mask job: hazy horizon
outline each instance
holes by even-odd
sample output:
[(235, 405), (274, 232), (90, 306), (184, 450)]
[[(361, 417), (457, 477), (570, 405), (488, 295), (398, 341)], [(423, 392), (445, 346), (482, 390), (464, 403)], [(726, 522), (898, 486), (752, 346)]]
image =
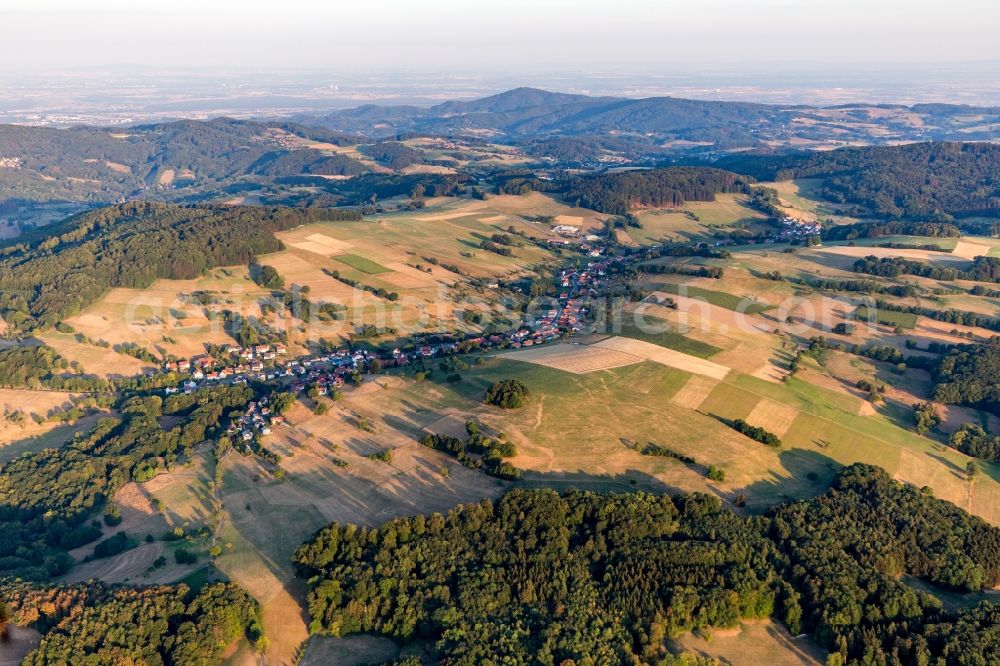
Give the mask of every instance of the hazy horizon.
[(202, 3), (180, 0), (163, 7), (143, 7), (125, 0), (92, 0), (85, 5), (64, 0), (8, 0), (0, 11), (0, 68), (9, 71), (45, 71), (125, 65), (196, 68), (288, 68), (344, 72), (463, 71), (531, 73), (546, 69), (591, 69), (598, 67), (628, 71), (734, 65), (746, 70), (758, 65), (821, 71), (833, 65), (846, 71), (875, 64), (903, 66), (925, 63), (978, 63), (1000, 60), (994, 28), (1000, 24), (1000, 5), (982, 0), (954, 0), (948, 3), (893, 0), (851, 0), (804, 2), (793, 0), (702, 0), (698, 3), (627, 0), (612, 4), (590, 0), (513, 0), (493, 6), (474, 6), (458, 0), (339, 2), (335, 3), (289, 0), (279, 5), (259, 0)]
[(8, 0), (0, 10), (0, 122), (43, 124), (111, 124), (169, 118), (233, 115), (244, 117), (315, 113), (367, 103), (427, 105), (450, 99), (472, 99), (523, 86), (583, 94), (631, 97), (670, 96), (698, 99), (809, 105), (940, 102), (1000, 106), (1000, 51), (991, 32), (1000, 22), (1000, 6), (980, 0), (956, 0), (950, 3), (883, 1), (707, 0), (691, 3), (626, 0), (610, 5), (592, 0), (518, 0), (487, 6), (450, 0), (317, 3), (307, 0), (196, 3), (188, 0), (151, 8), (122, 0), (89, 0), (85, 5), (61, 0)]

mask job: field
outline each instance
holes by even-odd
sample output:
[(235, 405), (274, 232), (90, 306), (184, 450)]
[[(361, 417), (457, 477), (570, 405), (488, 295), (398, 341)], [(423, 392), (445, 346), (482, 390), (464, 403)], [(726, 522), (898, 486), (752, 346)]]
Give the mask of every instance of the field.
[(906, 249), (875, 247), (859, 245), (854, 246), (829, 244), (812, 251), (824, 259), (831, 265), (846, 270), (850, 270), (856, 260), (863, 257), (872, 256), (883, 258), (899, 257), (963, 269), (971, 260), (945, 252), (919, 249)]
[(769, 621), (741, 622), (737, 629), (714, 629), (698, 635), (688, 633), (674, 640), (678, 648), (705, 658), (715, 659), (732, 666), (757, 666), (764, 663), (773, 666), (819, 666), (827, 661), (825, 651), (807, 638), (792, 637), (784, 627), (777, 623)]
[[(733, 370), (713, 377), (647, 361), (579, 374), (537, 364), (545, 351), (536, 349), (511, 353), (465, 372), (459, 384), (406, 384), (380, 393), (381, 409), (386, 414), (421, 412), (470, 415), (512, 436), (521, 449), (513, 464), (525, 470), (525, 484), (619, 489), (631, 487), (709, 490), (728, 499), (742, 492), (750, 506), (761, 508), (781, 497), (809, 495), (822, 489), (839, 465), (860, 461), (880, 465), (907, 482), (933, 486), (937, 495), (955, 502), (992, 522), (1000, 524), (1000, 512), (990, 503), (1000, 492), (992, 472), (970, 484), (963, 473), (966, 456), (912, 432), (897, 402), (872, 409), (860, 395), (833, 380), (821, 381), (809, 372), (779, 384)], [(519, 377), (535, 394), (526, 408), (509, 412), (485, 407), (476, 401), (489, 382), (502, 377)], [(725, 483), (709, 484), (699, 469), (640, 455), (627, 442), (660, 443), (695, 458), (701, 465), (716, 464), (728, 472)], [(732, 432), (724, 423), (740, 417), (778, 434), (784, 443), (780, 450), (769, 449)], [(526, 364), (516, 360), (521, 353), (534, 362)], [(557, 355), (571, 353), (557, 347)]]
[(630, 317), (625, 317), (616, 331), (619, 335), (629, 338), (640, 340), (690, 355), (702, 358), (708, 358), (722, 350), (717, 347), (681, 334), (673, 330), (669, 322), (647, 315), (639, 321)]
[(84, 342), (78, 342), (72, 334), (66, 334), (53, 331), (48, 331), (38, 336), (39, 340), (56, 350), (60, 355), (71, 362), (76, 361), (85, 372), (106, 378), (138, 375), (152, 365), (127, 355), (115, 352), (111, 349)]
[[(601, 225), (601, 215), (565, 205), (537, 193), (523, 197), (501, 196), (485, 201), (436, 199), (424, 210), (382, 215), (359, 222), (315, 223), (277, 234), (287, 249), (258, 258), (261, 263), (275, 267), (287, 286), (309, 287), (308, 298), (317, 303), (334, 303), (343, 309), (338, 320), (300, 322), (283, 309), (262, 317), (261, 304), (271, 293), (252, 282), (246, 266), (221, 267), (196, 280), (158, 280), (148, 289), (115, 289), (66, 322), (88, 339), (81, 343), (64, 334), (45, 334), (70, 360), (78, 360), (88, 372), (107, 375), (140, 370), (143, 364), (94, 343), (135, 343), (158, 355), (190, 356), (204, 352), (206, 343), (224, 344), (232, 341), (218, 316), (211, 320), (208, 315), (227, 309), (261, 321), (271, 328), (288, 334), (293, 353), (315, 344), (320, 338), (348, 338), (363, 324), (409, 332), (452, 330), (479, 330), (463, 316), (470, 309), (486, 314), (484, 325), (491, 320), (497, 299), (495, 292), (468, 284), (471, 278), (506, 278), (535, 273), (555, 261), (552, 255), (528, 242), (514, 249), (513, 256), (502, 256), (479, 248), (481, 242), (511, 226), (528, 235), (555, 237), (544, 225), (529, 222), (523, 215), (549, 213), (557, 219), (576, 220), (582, 228)], [(193, 292), (206, 292), (214, 302), (196, 306), (190, 297)], [(334, 274), (358, 284), (354, 287), (334, 278)], [(394, 301), (371, 292), (380, 290), (383, 296), (392, 293)], [(501, 309), (496, 316), (507, 317)]]
[(918, 320), (918, 316), (912, 313), (898, 312), (881, 309), (871, 309), (862, 305), (857, 308), (854, 313), (854, 318), (858, 320), (869, 320), (876, 321), (881, 324), (906, 329), (913, 329), (917, 327)]
[(520, 361), (534, 363), (576, 374), (583, 374), (642, 362), (641, 357), (628, 353), (600, 347), (596, 345), (560, 344), (514, 351), (505, 353), (502, 357)]
[(41, 635), (38, 631), (32, 628), (22, 627), (11, 624), (6, 627), (7, 632), (0, 643), (0, 666), (19, 666), (26, 655), (40, 643)]
[(625, 235), (634, 243), (642, 245), (661, 243), (665, 241), (686, 242), (705, 240), (709, 238), (714, 230), (724, 230), (742, 227), (747, 227), (757, 230), (765, 226), (766, 216), (746, 205), (746, 196), (739, 194), (717, 194), (714, 202), (689, 201), (680, 209), (655, 209), (640, 212), (638, 216), (641, 228), (628, 228)]
[(164, 352), (184, 357), (204, 353), (206, 343), (224, 344), (233, 341), (225, 331), (220, 319), (208, 320), (203, 308), (189, 303), (187, 296), (196, 291), (212, 292), (221, 301), (215, 309), (220, 311), (223, 307), (253, 315), (258, 315), (257, 299), (267, 294), (253, 282), (245, 266), (219, 268), (196, 280), (158, 280), (148, 289), (113, 289), (78, 315), (66, 320), (69, 325), (95, 342), (103, 340), (113, 345), (125, 342), (135, 343), (154, 352)]
[(842, 210), (837, 206), (819, 198), (818, 191), (822, 184), (822, 180), (805, 178), (790, 181), (770, 182), (760, 183), (762, 185), (773, 188), (778, 192), (784, 212), (799, 219), (810, 221), (818, 219), (832, 219), (838, 223), (848, 223), (858, 221), (854, 218), (844, 215)]
[(633, 355), (641, 359), (693, 374), (702, 375), (721, 380), (728, 374), (729, 368), (706, 360), (670, 349), (646, 341), (623, 337), (613, 337), (593, 344), (594, 347)]
[(748, 296), (739, 296), (726, 292), (709, 289), (685, 283), (664, 282), (658, 285), (659, 289), (667, 294), (679, 295), (698, 300), (702, 300), (710, 304), (733, 311), (752, 315), (765, 311), (772, 306), (756, 302)]
[(364, 635), (357, 635), (343, 638), (336, 638), (321, 636), (313, 636), (309, 641), (301, 662), (301, 666), (325, 666), (333, 664), (340, 666), (362, 666), (373, 663), (390, 662), (398, 657), (401, 651), (399, 646), (388, 639), (376, 636)]
[(375, 262), (360, 256), (353, 254), (336, 255), (337, 261), (362, 272), (371, 275), (390, 272), (391, 269), (385, 267)]
[(63, 411), (71, 407), (73, 394), (56, 391), (17, 389), (0, 389), (0, 415), (7, 415), (22, 410), (25, 417), (22, 423), (17, 423), (5, 417), (0, 419), (0, 464), (12, 459), (20, 454), (58, 446), (69, 439), (75, 432), (92, 427), (101, 415), (87, 416), (75, 422), (67, 424), (55, 421), (46, 421), (40, 424), (32, 418), (32, 413), (45, 418), (51, 413)]

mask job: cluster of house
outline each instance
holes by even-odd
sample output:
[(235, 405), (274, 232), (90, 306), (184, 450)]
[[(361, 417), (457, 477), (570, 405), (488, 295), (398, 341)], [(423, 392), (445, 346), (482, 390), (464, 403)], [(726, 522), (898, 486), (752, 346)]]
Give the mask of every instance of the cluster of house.
[(8, 157), (0, 156), (0, 168), (9, 168), (14, 169), (20, 167), (21, 157)]
[(214, 381), (256, 375), (264, 372), (265, 365), (287, 355), (287, 348), (281, 344), (263, 344), (250, 347), (243, 347), (236, 345), (227, 345), (223, 350), (233, 361), (221, 362), (210, 355), (199, 355), (191, 358), (167, 362), (164, 366), (164, 371), (191, 374), (192, 379), (199, 381), (203, 380)]
[(244, 442), (251, 442), (255, 436), (266, 436), (271, 434), (273, 426), (285, 424), (285, 417), (272, 413), (267, 395), (250, 403), (242, 415), (231, 421), (227, 431), (228, 435)]
[(819, 236), (822, 232), (822, 225), (817, 222), (808, 222), (786, 215), (779, 219), (782, 230), (782, 236), (791, 239), (804, 239), (813, 236)]
[(228, 345), (221, 350), (229, 357), (220, 359), (207, 355), (167, 362), (163, 368), (164, 372), (175, 372), (191, 375), (180, 387), (169, 387), (164, 390), (168, 395), (182, 390), (189, 393), (202, 386), (217, 383), (245, 384), (249, 381), (274, 381), (289, 378), (293, 386), (301, 384), (301, 378), (312, 379), (320, 369), (340, 375), (364, 368), (375, 358), (372, 352), (343, 349), (328, 353), (303, 356), (292, 359), (287, 358), (287, 347), (282, 344), (263, 344), (250, 347)]

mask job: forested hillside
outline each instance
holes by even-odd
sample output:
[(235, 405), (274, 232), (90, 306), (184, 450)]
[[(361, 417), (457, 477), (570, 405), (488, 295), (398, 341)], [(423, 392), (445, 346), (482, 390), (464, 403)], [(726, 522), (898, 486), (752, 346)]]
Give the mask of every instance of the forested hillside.
[(16, 331), (28, 331), (55, 324), (63, 318), (78, 312), (110, 288), (118, 287), (147, 287), (157, 278), (190, 279), (211, 267), (249, 263), (255, 255), (282, 249), (273, 232), (318, 220), (360, 219), (358, 211), (347, 210), (205, 206), (186, 207), (148, 202), (132, 202), (81, 214), (63, 224), (58, 233), (42, 241), (5, 248), (0, 255), (0, 316)]
[(671, 207), (680, 207), (687, 201), (712, 201), (717, 193), (747, 190), (748, 180), (734, 173), (718, 169), (691, 167), (670, 167), (657, 169), (621, 172), (576, 178), (570, 181), (564, 195), (566, 199), (580, 206), (607, 213), (623, 215), (636, 208)]
[[(0, 202), (9, 198), (38, 201), (111, 201), (120, 196), (162, 196), (156, 190), (189, 186), (223, 186), (228, 182), (247, 175), (293, 176), (305, 173), (332, 175), (355, 175), (369, 170), (362, 163), (342, 155), (333, 155), (307, 147), (312, 142), (339, 144), (358, 141), (341, 133), (282, 122), (268, 123), (221, 118), (203, 122), (191, 120), (131, 127), (126, 130), (90, 127), (60, 129), (11, 125), (0, 126), (0, 157), (16, 160), (16, 168), (0, 168)], [(289, 144), (283, 137), (302, 139), (300, 147)]]
[(985, 663), (1000, 651), (1000, 635), (986, 630), (1000, 614), (996, 605), (952, 613), (943, 610), (940, 601), (899, 581), (905, 573), (951, 590), (972, 591), (1000, 583), (1000, 530), (912, 487), (899, 484), (878, 468), (856, 465), (842, 470), (826, 495), (780, 508), (767, 517), (743, 519), (722, 508), (718, 498), (707, 496), (600, 495), (574, 492), (561, 496), (550, 490), (514, 490), (501, 500), (456, 508), (447, 514), (393, 520), (377, 530), (331, 524), (294, 556), (303, 576), (313, 577), (309, 600), (313, 631), (338, 635), (374, 631), (405, 641), (434, 638), (438, 657), (455, 664), (481, 663), (484, 658), (518, 661), (541, 657), (542, 662), (654, 663), (663, 656), (663, 639), (697, 627), (733, 626), (742, 618), (777, 616), (794, 633), (809, 632), (833, 654), (831, 664)]
[(1000, 145), (985, 143), (960, 143), (934, 142), (885, 147), (846, 148), (827, 152), (802, 153), (786, 156), (740, 155), (718, 161), (720, 166), (764, 180), (786, 180), (798, 178), (823, 178), (820, 196), (832, 202), (853, 205), (859, 213), (889, 218), (918, 217), (942, 213), (958, 216), (981, 215), (1000, 216)]

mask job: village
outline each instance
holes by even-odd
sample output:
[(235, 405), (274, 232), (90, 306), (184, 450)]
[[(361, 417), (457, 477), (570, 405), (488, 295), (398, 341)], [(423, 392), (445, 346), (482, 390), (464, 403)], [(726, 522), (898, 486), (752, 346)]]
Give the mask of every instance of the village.
[[(446, 334), (432, 336), (434, 341), (414, 346), (411, 350), (404, 351), (397, 347), (385, 353), (345, 346), (332, 351), (289, 357), (287, 346), (279, 343), (248, 346), (229, 344), (214, 350), (213, 354), (202, 354), (191, 358), (167, 361), (162, 367), (162, 372), (176, 374), (181, 379), (177, 385), (164, 388), (164, 394), (191, 393), (202, 388), (224, 384), (264, 384), (278, 390), (315, 397), (332, 395), (348, 381), (357, 384), (363, 381), (363, 375), (391, 368), (398, 368), (440, 357), (493, 349), (514, 349), (550, 343), (578, 332), (588, 312), (587, 299), (597, 297), (605, 285), (610, 264), (626, 261), (622, 256), (587, 262), (584, 267), (563, 269), (557, 276), (559, 295), (539, 316), (508, 332), (462, 337)], [(247, 406), (246, 412), (229, 425), (228, 434), (246, 444), (272, 433), (272, 427), (286, 423), (284, 418), (272, 411), (267, 394)]]

